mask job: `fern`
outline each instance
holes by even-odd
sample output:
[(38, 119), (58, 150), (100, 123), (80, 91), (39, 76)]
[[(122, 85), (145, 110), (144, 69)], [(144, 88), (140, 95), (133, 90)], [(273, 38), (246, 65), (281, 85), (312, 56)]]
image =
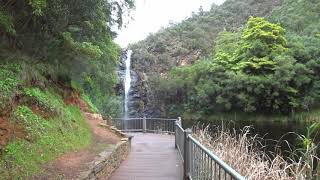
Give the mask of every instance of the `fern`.
[(10, 35), (14, 36), (16, 35), (16, 31), (13, 23), (13, 18), (6, 13), (6, 12), (0, 9), (0, 27), (4, 29), (6, 33), (8, 33)]

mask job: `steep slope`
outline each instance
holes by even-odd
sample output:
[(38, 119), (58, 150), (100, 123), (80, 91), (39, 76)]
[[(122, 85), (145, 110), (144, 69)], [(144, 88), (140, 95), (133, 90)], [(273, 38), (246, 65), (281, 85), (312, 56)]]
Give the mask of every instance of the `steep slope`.
[(1, 153), (0, 168), (1, 179), (16, 178), (26, 178), (40, 171), (40, 165), (67, 151), (80, 149), (89, 145), (91, 141), (91, 135), (88, 125), (85, 121), (79, 107), (66, 103), (65, 99), (73, 96), (78, 97), (77, 90), (62, 81), (55, 81), (45, 76), (39, 70), (37, 66), (32, 65), (33, 60), (25, 57), (14, 57), (20, 60), (12, 60), (6, 63), (1, 63), (0, 77), (1, 83), (0, 99), (1, 105), (0, 110), (1, 128), (0, 140), (1, 144), (0, 155)]
[(82, 110), (80, 110), (84, 113), (86, 121), (91, 129), (92, 139), (91, 145), (86, 148), (69, 152), (60, 156), (52, 162), (46, 163), (43, 167), (44, 171), (39, 175), (32, 177), (35, 179), (55, 179), (59, 178), (68, 179), (73, 179), (80, 178), (82, 174), (81, 173), (87, 172), (91, 167), (93, 163), (100, 153), (105, 152), (110, 152), (114, 151), (115, 145), (120, 141), (120, 137), (108, 129), (99, 125), (103, 122), (101, 115), (88, 112), (85, 104), (73, 104), (75, 105), (79, 105)]
[[(68, 81), (83, 90), (85, 93), (103, 114), (115, 116), (121, 112), (121, 102), (119, 97), (116, 98), (115, 87), (118, 82), (116, 71), (119, 61), (120, 47), (112, 41), (116, 34), (112, 29), (117, 26), (121, 26), (123, 22), (123, 18), (134, 5), (133, 0), (119, 0), (115, 1), (109, 0), (85, 0), (81, 1), (77, 0), (64, 1), (58, 0), (27, 0), (19, 1), (15, 0), (9, 1), (0, 1), (0, 55), (15, 56), (19, 51), (30, 58), (51, 65), (50, 68), (44, 66), (41, 70), (58, 78), (63, 81)], [(1, 57), (0, 62), (2, 62), (6, 59)], [(3, 50), (8, 50), (11, 52), (3, 52)]]
[(68, 151), (81, 149), (86, 147), (90, 144), (92, 139), (90, 129), (81, 110), (77, 105), (85, 103), (91, 112), (99, 112), (105, 115), (117, 116), (121, 111), (121, 99), (116, 95), (115, 86), (119, 83), (116, 71), (119, 61), (120, 47), (112, 41), (116, 34), (111, 27), (122, 25), (123, 17), (134, 5), (133, 0), (80, 0), (63, 1), (59, 0), (11, 0), (9, 1), (0, 1), (0, 149), (0, 179), (28, 179), (41, 171), (41, 165)]
[(299, 1), (285, 0), (282, 6), (274, 9), (271, 16), (266, 18), (256, 17), (250, 17), (244, 28), (237, 31), (222, 31), (216, 40), (212, 55), (202, 59), (193, 65), (173, 69), (167, 76), (153, 80), (153, 90), (155, 97), (153, 102), (159, 107), (163, 107), (163, 112), (175, 115), (187, 112), (192, 113), (212, 114), (224, 112), (231, 112), (267, 114), (287, 115), (301, 112), (308, 112), (319, 105), (320, 90), (319, 86), (320, 42), (319, 31), (320, 33), (319, 12), (320, 2), (304, 0)]
[(135, 44), (129, 45), (129, 47), (133, 52), (133, 66), (137, 71), (150, 73), (154, 72), (165, 73), (173, 67), (182, 65), (191, 64), (201, 57), (206, 56), (212, 53), (214, 41), (218, 34), (220, 32), (224, 30), (231, 31), (237, 30), (243, 26), (250, 16), (255, 16), (264, 17), (270, 15), (273, 9), (281, 4), (282, 0), (263, 1), (247, 0), (228, 0), (220, 6), (213, 5), (210, 11), (206, 12), (201, 11), (197, 14), (194, 14), (189, 18), (178, 24), (173, 24), (169, 27), (149, 36), (144, 40)]
[(146, 40), (130, 45), (129, 48), (133, 50), (132, 62), (133, 68), (138, 74), (138, 81), (133, 88), (136, 92), (132, 92), (136, 98), (133, 107), (137, 110), (136, 117), (144, 113), (148, 115), (161, 116), (162, 108), (154, 104), (156, 100), (154, 96), (153, 85), (155, 83), (154, 78), (163, 77), (174, 67), (192, 64), (197, 60), (202, 57), (212, 54), (214, 42), (219, 33), (224, 30), (235, 31), (242, 28), (249, 16), (260, 16), (264, 17), (270, 15), (273, 9), (281, 5), (282, 0), (263, 1), (249, 0), (228, 0), (220, 6), (213, 5), (210, 11), (206, 12), (201, 11), (197, 14), (194, 14), (189, 18), (178, 24), (174, 24), (169, 27), (149, 36)]

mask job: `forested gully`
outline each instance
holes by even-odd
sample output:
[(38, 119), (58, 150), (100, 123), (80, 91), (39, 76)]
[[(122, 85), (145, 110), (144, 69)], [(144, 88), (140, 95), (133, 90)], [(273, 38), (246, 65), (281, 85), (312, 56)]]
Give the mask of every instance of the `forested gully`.
[[(182, 118), (181, 129), (193, 128), (193, 137), (247, 179), (318, 179), (320, 171), (319, 161), (320, 121), (320, 0), (226, 0), (220, 5), (216, 5), (214, 0), (210, 8), (201, 7), (180, 22), (169, 22), (156, 32), (150, 34), (138, 42), (128, 42), (128, 47), (121, 47), (115, 41), (122, 28), (130, 28), (129, 24), (135, 22), (136, 5), (146, 4), (146, 0), (0, 0), (0, 179), (45, 179), (65, 177), (73, 179), (73, 175), (58, 171), (67, 169), (53, 164), (54, 170), (47, 167), (67, 153), (89, 153), (88, 157), (94, 157), (91, 153), (101, 154), (101, 149), (113, 148), (122, 137), (118, 137), (111, 129), (107, 132), (101, 130), (100, 121), (107, 123), (113, 118)], [(159, 19), (153, 19), (140, 26), (141, 30), (153, 25)], [(176, 9), (178, 17), (179, 10), (186, 7), (182, 4)], [(164, 1), (167, 6), (173, 6), (172, 1)], [(72, 169), (80, 171), (80, 165), (72, 168)], [(165, 8), (159, 16), (164, 18)], [(137, 36), (133, 31), (129, 36)], [(103, 124), (108, 127), (113, 124)], [(72, 157), (82, 157), (77, 154)], [(73, 159), (67, 162), (77, 162)]]

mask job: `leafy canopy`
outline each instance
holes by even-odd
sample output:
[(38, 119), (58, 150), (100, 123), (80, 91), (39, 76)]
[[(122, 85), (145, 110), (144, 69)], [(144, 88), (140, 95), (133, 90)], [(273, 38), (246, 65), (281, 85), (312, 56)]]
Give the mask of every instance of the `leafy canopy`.
[(218, 64), (224, 65), (236, 71), (242, 71), (249, 74), (265, 74), (269, 73), (274, 72), (277, 64), (275, 57), (284, 53), (286, 50), (287, 41), (285, 37), (285, 30), (280, 25), (274, 24), (269, 22), (263, 18), (259, 17), (250, 17), (239, 39), (238, 34), (234, 33), (229, 33), (225, 32), (219, 36), (216, 42), (215, 50), (216, 54), (215, 56)]
[(250, 17), (243, 30), (239, 32), (232, 32), (224, 31), (220, 33), (215, 42), (215, 48), (211, 57), (203, 59), (191, 66), (176, 68), (170, 72), (169, 77), (158, 80), (158, 89), (156, 92), (157, 97), (161, 98), (165, 102), (159, 102), (169, 106), (168, 111), (179, 110), (178, 114), (186, 111), (191, 112), (198, 111), (206, 113), (210, 113), (222, 111), (236, 111), (272, 113), (282, 113), (286, 114), (295, 110), (312, 108), (320, 97), (319, 84), (319, 67), (320, 63), (319, 58), (319, 50), (320, 42), (317, 38), (301, 37), (290, 33), (286, 35), (286, 30), (278, 24), (272, 23), (263, 18), (257, 17)]

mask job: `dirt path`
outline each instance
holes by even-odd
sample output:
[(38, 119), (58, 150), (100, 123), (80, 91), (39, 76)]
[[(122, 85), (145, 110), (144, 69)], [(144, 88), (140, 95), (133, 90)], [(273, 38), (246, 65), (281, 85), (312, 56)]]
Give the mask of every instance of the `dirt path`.
[(63, 155), (54, 161), (44, 166), (44, 173), (40, 176), (35, 179), (77, 179), (77, 178), (81, 172), (88, 170), (89, 163), (93, 161), (98, 154), (109, 149), (111, 151), (116, 143), (120, 141), (119, 137), (107, 129), (98, 125), (102, 122), (102, 118), (100, 115), (88, 113), (84, 113), (88, 123), (91, 128), (93, 137), (91, 145), (87, 148), (83, 150), (75, 152), (71, 152)]

